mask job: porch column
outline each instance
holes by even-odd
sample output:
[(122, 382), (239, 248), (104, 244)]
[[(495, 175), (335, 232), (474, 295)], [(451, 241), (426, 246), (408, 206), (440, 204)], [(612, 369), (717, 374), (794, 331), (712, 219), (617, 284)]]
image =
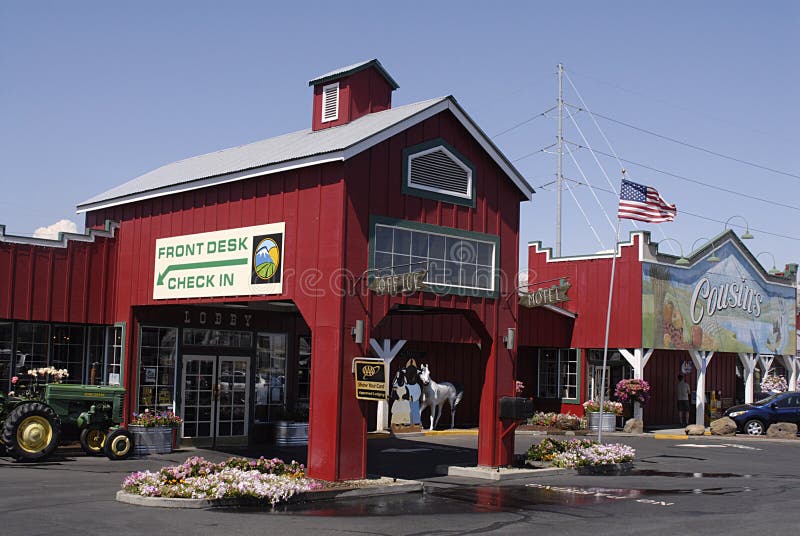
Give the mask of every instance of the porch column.
[(704, 426), (705, 400), (705, 378), (707, 366), (714, 354), (714, 351), (705, 352), (707, 351), (689, 350), (689, 353), (694, 365), (698, 372), (696, 390), (696, 424)]
[(788, 390), (791, 391), (797, 390), (798, 368), (800, 365), (796, 356), (788, 355), (781, 355), (780, 358), (789, 374), (789, 378), (787, 378), (788, 384)]
[(775, 355), (763, 355), (759, 354), (759, 360), (761, 364), (763, 373), (762, 378), (768, 374), (772, 367)]
[[(632, 353), (626, 349), (620, 348), (618, 350), (621, 354), (628, 362), (632, 366), (634, 373), (634, 379), (643, 379), (643, 370), (653, 353), (654, 349), (635, 348)], [(639, 402), (634, 402), (634, 410), (633, 415), (635, 419), (643, 420), (643, 411)]]
[(758, 354), (748, 353), (739, 353), (738, 355), (744, 369), (746, 375), (745, 380), (745, 403), (752, 403), (754, 396), (754, 388), (753, 381), (755, 368), (758, 362)]
[[(370, 338), (370, 346), (377, 357), (383, 360), (388, 380), (388, 372), (390, 369), (390, 364), (406, 343), (408, 340), (399, 340), (393, 347), (390, 339), (384, 339), (381, 345), (375, 338)], [(388, 400), (378, 401), (376, 431), (384, 431), (388, 430), (389, 416)]]

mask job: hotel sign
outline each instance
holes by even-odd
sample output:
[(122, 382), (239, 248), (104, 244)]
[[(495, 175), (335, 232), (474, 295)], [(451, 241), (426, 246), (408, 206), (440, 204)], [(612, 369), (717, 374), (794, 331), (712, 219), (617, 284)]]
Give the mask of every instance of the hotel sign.
[(427, 288), (424, 282), (427, 275), (427, 270), (421, 270), (403, 274), (372, 277), (368, 285), (368, 288), (380, 295), (389, 294), (393, 295), (396, 294), (422, 291)]
[(281, 223), (263, 225), (158, 239), (155, 244), (153, 294), (154, 299), (264, 295), (282, 293), (283, 256), (285, 224)]
[(378, 359), (363, 357), (358, 357), (353, 359), (353, 367), (355, 375), (356, 398), (362, 400), (382, 401), (386, 400), (388, 391), (386, 365), (382, 359)]
[(559, 284), (544, 288), (538, 289), (532, 292), (521, 292), (519, 297), (520, 305), (530, 308), (559, 303), (569, 301), (569, 297), (567, 296), (567, 292), (571, 285), (566, 279), (561, 279)]

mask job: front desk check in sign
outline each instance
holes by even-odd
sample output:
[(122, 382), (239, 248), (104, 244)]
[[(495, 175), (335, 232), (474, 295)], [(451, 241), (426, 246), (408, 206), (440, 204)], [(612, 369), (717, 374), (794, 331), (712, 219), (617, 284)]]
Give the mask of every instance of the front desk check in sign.
[(355, 374), (356, 390), (356, 398), (362, 400), (385, 401), (387, 397), (387, 373), (385, 364), (382, 359), (366, 358), (360, 358), (358, 357), (353, 359), (353, 366)]
[(281, 222), (263, 225), (158, 239), (155, 246), (153, 299), (163, 299), (278, 294), (282, 293), (283, 253), (285, 224)]

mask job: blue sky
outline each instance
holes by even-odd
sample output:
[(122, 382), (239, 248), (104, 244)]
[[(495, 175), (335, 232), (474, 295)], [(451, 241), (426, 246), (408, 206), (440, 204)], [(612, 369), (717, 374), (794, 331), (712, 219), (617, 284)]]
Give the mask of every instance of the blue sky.
[[(776, 173), (698, 151), (598, 118), (609, 147), (587, 113), (571, 111), (592, 148), (667, 172), (769, 201), (764, 202), (716, 190), (627, 163), (628, 179), (655, 186), (680, 211), (676, 222), (649, 227), (655, 239), (674, 238), (661, 250), (682, 247), (685, 253), (723, 231), (727, 219), (732, 226), (748, 224), (756, 238), (747, 244), (766, 266), (800, 261), (800, 243), (795, 223), (800, 212), (800, 178), (797, 89), (800, 84), (800, 4), (788, 1), (766, 3), (742, 2), (351, 2), (199, 2), (0, 2), (0, 222), (9, 234), (32, 235), (35, 229), (69, 218), (83, 227), (74, 205), (165, 163), (309, 127), (311, 110), (310, 78), (334, 68), (377, 57), (401, 86), (394, 96), (395, 106), (452, 93), (489, 136), (495, 135), (555, 105), (557, 65), (560, 61), (591, 111), (723, 154), (784, 172)], [(556, 115), (552, 113), (493, 138), (539, 193), (522, 207), (522, 245), (533, 239), (554, 246), (556, 197), (553, 186), (537, 188), (555, 179), (556, 156), (543, 152), (521, 158), (556, 141)], [(584, 254), (610, 247), (614, 234), (600, 206), (614, 219), (617, 198), (598, 190), (599, 205), (587, 187), (572, 183), (574, 192), (601, 240), (597, 240), (568, 191), (564, 192), (563, 254)], [(606, 178), (588, 150), (571, 147), (581, 170), (592, 184), (609, 190)], [(621, 166), (613, 159), (596, 153), (606, 174), (618, 186)], [(566, 153), (564, 176), (585, 183), (580, 170)], [(575, 125), (566, 117), (564, 138), (585, 146)], [(580, 105), (579, 97), (565, 78), (565, 102)], [(634, 227), (624, 222), (623, 237)]]

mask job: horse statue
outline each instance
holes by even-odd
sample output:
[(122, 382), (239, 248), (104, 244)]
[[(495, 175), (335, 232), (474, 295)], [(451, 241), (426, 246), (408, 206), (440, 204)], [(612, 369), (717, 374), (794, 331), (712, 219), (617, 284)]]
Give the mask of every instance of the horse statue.
[(438, 383), (432, 380), (430, 376), (430, 371), (427, 364), (422, 364), (420, 368), (419, 379), (423, 385), (422, 400), (420, 409), (420, 413), (428, 407), (431, 407), (431, 413), (430, 430), (434, 430), (438, 424), (442, 411), (442, 407), (446, 401), (449, 403), (451, 415), (451, 429), (454, 428), (454, 423), (456, 407), (462, 399), (463, 393), (463, 389), (460, 384), (453, 382), (444, 382)]

